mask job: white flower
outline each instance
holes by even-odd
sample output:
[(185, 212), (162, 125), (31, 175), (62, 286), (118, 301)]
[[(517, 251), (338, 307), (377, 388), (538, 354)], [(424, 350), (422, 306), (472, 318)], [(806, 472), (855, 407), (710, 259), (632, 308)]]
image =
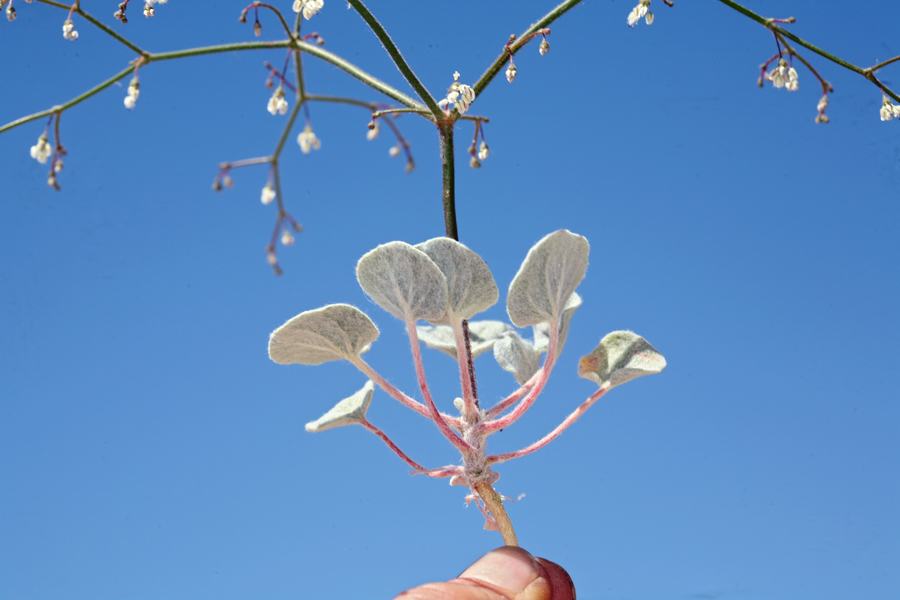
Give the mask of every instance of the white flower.
[(31, 157), (40, 163), (45, 165), (52, 153), (52, 149), (47, 140), (46, 133), (40, 135), (36, 144), (30, 148), (30, 153)]
[(281, 238), (281, 243), (286, 246), (292, 245), (295, 240), (294, 236), (286, 229), (284, 229)]
[(73, 41), (77, 40), (78, 36), (78, 32), (74, 28), (74, 22), (70, 19), (65, 19), (62, 29), (64, 38), (68, 40)]
[(366, 136), (369, 141), (376, 139), (379, 133), (379, 124), (377, 120), (375, 120), (370, 123)]
[(517, 69), (511, 61), (505, 73), (507, 79), (509, 83), (513, 82), (515, 78), (517, 73)]
[(478, 160), (485, 160), (489, 155), (489, 149), (486, 142), (482, 141), (479, 147), (478, 152)]
[[(890, 100), (885, 95), (882, 106), (880, 110), (880, 117), (882, 121), (889, 121), (893, 119), (895, 115), (895, 107)], [(35, 149), (32, 149), (33, 154)]]
[(549, 50), (549, 44), (545, 38), (541, 43), (539, 47), (539, 52), (542, 56), (546, 54)]
[(893, 114), (894, 117), (900, 119), (900, 105), (892, 105), (891, 107)]
[(828, 100), (827, 95), (822, 94), (824, 95), (823, 96), (820, 100), (817, 106), (817, 110), (819, 113), (823, 113), (826, 109), (828, 105)]
[(288, 104), (284, 97), (284, 90), (281, 84), (274, 92), (271, 98), (269, 99), (267, 107), (268, 112), (273, 115), (279, 114), (284, 115), (288, 109)]
[(318, 150), (321, 144), (319, 139), (316, 136), (311, 127), (307, 124), (306, 128), (298, 135), (297, 141), (300, 146), (301, 150), (304, 154), (309, 154), (311, 150)]
[(394, 146), (389, 149), (389, 156), (393, 158), (399, 155), (401, 151), (401, 148), (399, 144), (395, 146)]
[(293, 11), (299, 14), (302, 10), (303, 17), (308, 20), (318, 13), (322, 9), (324, 4), (324, 0), (295, 0), (293, 4)]
[(442, 109), (452, 103), (461, 115), (468, 110), (470, 104), (475, 98), (475, 92), (471, 87), (465, 84), (460, 84), (458, 81), (460, 74), (456, 71), (454, 74), (454, 82), (450, 87), (446, 98), (437, 103)]
[(470, 167), (473, 168), (479, 168), (482, 166), (477, 157), (473, 155), (470, 159)]
[(15, 20), (17, 15), (15, 9), (12, 5), (11, 3), (7, 6), (6, 11), (8, 21), (13, 21)]
[(276, 193), (271, 183), (267, 183), (262, 190), (261, 196), (261, 200), (262, 204), (267, 205), (271, 203), (276, 197)]
[(463, 84), (459, 84), (459, 97), (456, 102), (455, 106), (461, 115), (467, 111), (471, 103), (475, 98), (474, 90), (470, 86)]
[(126, 98), (124, 99), (124, 103), (125, 107), (129, 109), (133, 109), (140, 92), (138, 79), (135, 76), (131, 81), (128, 88)]
[(56, 174), (62, 171), (64, 167), (64, 163), (62, 159), (58, 157), (53, 166), (53, 170)]
[[(649, 10), (650, 0), (641, 0), (631, 11), (627, 18), (627, 23), (629, 27), (633, 27), (642, 17), (647, 17)], [(648, 25), (652, 23), (654, 17), (650, 16), (646, 19)]]
[(797, 71), (792, 67), (788, 69), (785, 86), (788, 91), (797, 91), (799, 86)]
[[(780, 58), (777, 65), (773, 70), (766, 74), (766, 79), (772, 81), (774, 88), (780, 88), (784, 87), (788, 76), (787, 62), (784, 58)], [(794, 72), (795, 76), (796, 72)]]
[(148, 18), (154, 16), (155, 14), (155, 10), (150, 2), (146, 2), (143, 11), (144, 16)]

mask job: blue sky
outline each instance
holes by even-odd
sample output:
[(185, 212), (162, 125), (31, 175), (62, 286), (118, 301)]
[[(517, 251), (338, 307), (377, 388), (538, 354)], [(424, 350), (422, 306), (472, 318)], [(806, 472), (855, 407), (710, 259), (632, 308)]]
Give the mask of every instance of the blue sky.
[[(508, 508), (523, 547), (567, 567), (582, 598), (886, 599), (900, 597), (900, 413), (896, 351), (900, 286), (900, 124), (880, 122), (881, 94), (871, 83), (807, 52), (802, 53), (833, 86), (826, 126), (813, 123), (822, 89), (801, 65), (799, 92), (757, 87), (758, 66), (776, 51), (771, 33), (717, 2), (653, 2), (654, 25), (625, 26), (631, 2), (586, 2), (552, 25), (551, 52), (541, 58), (536, 42), (517, 56), (517, 81), (496, 80), (470, 108), (486, 117), (491, 154), (479, 171), (466, 167), (471, 123), (457, 126), (457, 197), (460, 240), (486, 259), (503, 294), (529, 248), (547, 233), (564, 227), (590, 239), (592, 256), (567, 345), (547, 389), (525, 418), (491, 439), (491, 452), (515, 451), (547, 433), (596, 388), (575, 375), (577, 362), (609, 330), (634, 329), (669, 360), (666, 372), (615, 389), (556, 441), (538, 453), (500, 466), (499, 492), (524, 499)], [(235, 188), (218, 194), (210, 189), (219, 162), (269, 154), (286, 119), (268, 115), (263, 61), (282, 64), (282, 50), (215, 55), (148, 65), (140, 70), (141, 95), (133, 112), (122, 107), (128, 79), (64, 113), (60, 132), (68, 154), (58, 193), (46, 186), (46, 168), (28, 155), (45, 123), (38, 120), (0, 135), (0, 362), (0, 580), (7, 598), (381, 598), (426, 581), (450, 578), (501, 540), (445, 481), (412, 476), (375, 436), (353, 426), (311, 435), (302, 426), (362, 386), (366, 378), (347, 363), (284, 367), (268, 360), (268, 333), (301, 311), (343, 301), (365, 309), (382, 331), (366, 359), (397, 386), (419, 397), (402, 324), (368, 300), (354, 279), (355, 261), (378, 244), (394, 240), (417, 243), (443, 234), (437, 137), (431, 125), (411, 115), (398, 120), (419, 166), (407, 176), (386, 132), (367, 142), (365, 108), (314, 104), (310, 116), (323, 148), (304, 156), (291, 138), (282, 157), (285, 202), (305, 231), (278, 253), (285, 275), (275, 278), (264, 259), (276, 212), (259, 202), (266, 167), (235, 170)], [(65, 10), (16, 0), (18, 20), (1, 24), (3, 123), (67, 100), (122, 69), (134, 54), (79, 18), (76, 43), (60, 36)], [(437, 96), (453, 81), (474, 82), (507, 41), (551, 8), (552, 2), (374, 2), (370, 5), (427, 87)], [(798, 17), (791, 31), (863, 67), (894, 56), (898, 4), (796, 1), (747, 3), (767, 17)], [(256, 39), (237, 19), (241, 4), (171, 2), (144, 20), (137, 3), (126, 26), (113, 21), (114, 4), (84, 7), (152, 52)], [(322, 33), (328, 49), (412, 95), (359, 15), (332, 0), (303, 30)], [(436, 468), (459, 458), (433, 426), (377, 390), (368, 416), (418, 462)], [(384, 99), (327, 63), (305, 58), (309, 91), (376, 101)], [(438, 402), (448, 412), (459, 388), (453, 361), (428, 350), (424, 364)], [(476, 361), (481, 401), (502, 398), (516, 384), (487, 354)], [(878, 73), (888, 86), (899, 80), (900, 62)], [(276, 21), (265, 14), (263, 38), (277, 39)], [(503, 300), (482, 316), (504, 319)]]

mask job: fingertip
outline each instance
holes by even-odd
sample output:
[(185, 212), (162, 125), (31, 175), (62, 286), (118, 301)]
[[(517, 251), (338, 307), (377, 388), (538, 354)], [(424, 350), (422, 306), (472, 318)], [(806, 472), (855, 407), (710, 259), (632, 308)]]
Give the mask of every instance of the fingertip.
[(535, 558), (543, 567), (551, 584), (552, 593), (551, 600), (576, 600), (576, 592), (573, 580), (566, 570), (557, 564), (542, 558)]

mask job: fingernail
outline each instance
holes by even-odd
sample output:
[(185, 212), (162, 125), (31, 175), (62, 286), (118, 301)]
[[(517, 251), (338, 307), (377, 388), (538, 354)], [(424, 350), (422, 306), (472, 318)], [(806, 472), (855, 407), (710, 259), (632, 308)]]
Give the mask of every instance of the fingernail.
[(516, 547), (502, 547), (488, 553), (473, 564), (461, 574), (460, 578), (474, 579), (494, 585), (514, 593), (518, 593), (523, 590), (539, 577), (541, 573), (539, 565), (533, 557), (526, 551)]

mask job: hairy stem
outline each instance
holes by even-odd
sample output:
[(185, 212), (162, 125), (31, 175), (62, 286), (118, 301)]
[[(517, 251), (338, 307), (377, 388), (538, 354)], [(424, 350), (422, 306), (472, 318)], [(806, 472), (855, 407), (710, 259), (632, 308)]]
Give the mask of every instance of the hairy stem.
[(385, 29), (360, 0), (348, 0), (349, 4), (359, 13), (384, 46), (392, 60), (406, 80), (415, 91), (428, 108), (435, 120), (442, 119), (443, 113), (435, 99), (425, 87), (405, 60)]
[(524, 456), (533, 452), (543, 447), (556, 438), (585, 412), (611, 388), (602, 387), (585, 401), (558, 426), (543, 438), (532, 444), (520, 450), (508, 453), (487, 456), (485, 459), (488, 465), (503, 462)]
[(440, 140), (440, 150), (442, 166), (442, 179), (443, 185), (442, 200), (446, 237), (459, 241), (455, 203), (455, 176), (453, 130), (454, 120), (441, 120), (437, 124)]
[(514, 54), (523, 47), (533, 33), (546, 27), (583, 0), (566, 0), (560, 4), (531, 26), (519, 36), (518, 41), (510, 45), (509, 52), (505, 47), (501, 53), (482, 75), (474, 85), (473, 89), (477, 97), (482, 91), (501, 71), (508, 60), (510, 53)]
[(494, 490), (490, 484), (485, 481), (479, 481), (474, 486), (476, 491), (495, 520), (502, 536), (505, 545), (510, 546), (518, 546), (517, 538), (510, 519), (504, 508), (502, 499), (498, 493)]

